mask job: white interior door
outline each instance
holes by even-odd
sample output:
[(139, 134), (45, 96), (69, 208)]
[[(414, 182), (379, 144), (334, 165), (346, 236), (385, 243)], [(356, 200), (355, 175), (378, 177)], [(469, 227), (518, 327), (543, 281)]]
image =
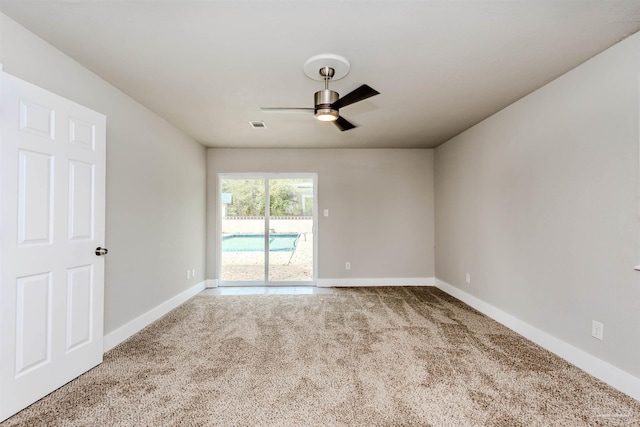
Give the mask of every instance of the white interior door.
[(2, 72), (0, 83), (1, 111), (0, 156), (0, 421), (9, 417), (102, 361), (104, 257), (96, 255), (96, 247), (104, 245), (105, 197), (105, 116)]

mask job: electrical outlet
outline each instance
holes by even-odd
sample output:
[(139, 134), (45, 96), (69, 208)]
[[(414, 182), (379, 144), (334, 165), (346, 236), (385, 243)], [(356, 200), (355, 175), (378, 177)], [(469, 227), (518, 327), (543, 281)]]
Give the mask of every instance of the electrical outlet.
[(195, 278), (195, 272), (196, 272), (195, 268), (191, 270), (191, 277), (194, 278)]
[(593, 320), (592, 323), (592, 336), (597, 339), (602, 340), (603, 340), (603, 324), (597, 321)]
[(346, 270), (350, 270), (351, 268), (351, 264), (350, 262), (346, 262), (345, 264), (345, 268)]
[(466, 273), (465, 278), (466, 283), (469, 284), (471, 283), (471, 278), (469, 273)]

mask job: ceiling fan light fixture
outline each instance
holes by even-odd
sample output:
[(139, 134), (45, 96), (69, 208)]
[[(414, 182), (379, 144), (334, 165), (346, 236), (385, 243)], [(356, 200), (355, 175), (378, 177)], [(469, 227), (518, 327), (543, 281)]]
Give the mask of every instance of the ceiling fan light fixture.
[(329, 108), (324, 108), (320, 109), (317, 109), (314, 115), (315, 118), (320, 121), (327, 122), (335, 121), (337, 120), (339, 115), (337, 110), (336, 110)]
[(339, 115), (338, 110), (331, 107), (331, 104), (339, 99), (339, 95), (337, 92), (327, 89), (316, 92), (314, 95), (314, 101), (315, 107), (314, 116), (317, 120), (325, 122), (336, 121)]

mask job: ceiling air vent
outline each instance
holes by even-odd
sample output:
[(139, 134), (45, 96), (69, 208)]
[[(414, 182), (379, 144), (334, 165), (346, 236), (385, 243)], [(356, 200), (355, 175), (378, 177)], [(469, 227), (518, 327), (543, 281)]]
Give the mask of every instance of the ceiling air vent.
[(251, 121), (249, 122), (252, 127), (253, 128), (257, 129), (266, 128), (266, 124), (262, 121)]

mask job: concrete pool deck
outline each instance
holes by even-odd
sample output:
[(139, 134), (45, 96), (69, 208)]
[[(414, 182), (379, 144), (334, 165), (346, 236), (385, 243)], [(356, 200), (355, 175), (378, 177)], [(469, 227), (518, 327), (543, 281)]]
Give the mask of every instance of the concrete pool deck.
[[(293, 256), (291, 252), (269, 252), (269, 281), (311, 281), (313, 277), (313, 242), (314, 236), (312, 232), (313, 221), (309, 219), (291, 220), (271, 219), (269, 226), (271, 233), (295, 233), (300, 234)], [(262, 281), (264, 277), (265, 252), (222, 252), (221, 272), (220, 279), (224, 281)], [(264, 221), (259, 219), (242, 220), (232, 219), (223, 219), (222, 224), (223, 235), (243, 233), (264, 233)]]

